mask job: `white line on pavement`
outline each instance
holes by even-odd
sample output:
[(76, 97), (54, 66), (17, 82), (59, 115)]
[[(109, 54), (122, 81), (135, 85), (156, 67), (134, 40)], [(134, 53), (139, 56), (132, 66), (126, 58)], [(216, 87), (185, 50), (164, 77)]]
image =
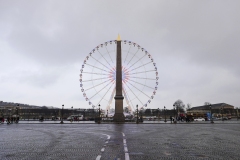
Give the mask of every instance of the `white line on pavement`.
[(130, 160), (129, 155), (128, 153), (125, 153), (125, 160)]
[(96, 159), (96, 160), (100, 160), (101, 159), (101, 155), (98, 155)]
[(104, 152), (105, 148), (103, 148), (102, 147), (101, 152)]
[[(96, 157), (96, 160), (100, 160), (101, 159), (101, 155), (105, 150), (106, 145), (105, 144), (102, 146), (104, 146), (101, 150), (102, 153)], [(106, 135), (107, 137), (107, 141), (104, 143), (109, 143), (108, 142), (110, 139), (110, 135), (104, 134), (101, 135)]]
[(126, 141), (125, 136), (125, 135), (122, 131), (123, 139), (123, 143), (125, 155), (125, 160), (130, 160), (130, 159), (129, 155)]

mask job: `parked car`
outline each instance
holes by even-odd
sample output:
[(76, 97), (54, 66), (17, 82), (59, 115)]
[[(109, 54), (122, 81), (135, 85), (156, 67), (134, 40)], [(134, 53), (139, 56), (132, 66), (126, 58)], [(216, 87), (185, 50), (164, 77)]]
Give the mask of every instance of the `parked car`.
[(198, 118), (194, 119), (194, 121), (205, 121), (205, 119), (203, 118)]
[(84, 120), (84, 119), (83, 115), (72, 115), (68, 117), (67, 120), (70, 121)]
[(223, 120), (228, 120), (228, 117), (223, 117)]

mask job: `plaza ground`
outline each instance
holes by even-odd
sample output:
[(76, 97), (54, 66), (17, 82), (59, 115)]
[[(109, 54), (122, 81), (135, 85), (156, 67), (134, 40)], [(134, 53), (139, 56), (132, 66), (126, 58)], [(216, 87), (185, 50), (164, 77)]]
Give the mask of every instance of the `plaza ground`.
[(105, 160), (148, 160), (171, 159), (240, 159), (240, 121), (218, 122), (212, 125), (208, 122), (200, 123), (165, 124), (161, 122), (159, 123), (154, 122), (151, 124), (97, 124), (78, 123), (66, 124), (52, 123), (26, 122), (20, 121), (20, 123), (8, 125), (6, 123), (0, 125), (0, 160), (17, 159), (65, 159), (94, 160), (98, 159)]

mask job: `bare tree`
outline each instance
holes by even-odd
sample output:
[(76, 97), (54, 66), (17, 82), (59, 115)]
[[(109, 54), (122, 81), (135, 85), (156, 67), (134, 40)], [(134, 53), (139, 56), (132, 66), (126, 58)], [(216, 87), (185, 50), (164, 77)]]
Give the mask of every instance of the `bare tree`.
[(208, 106), (212, 103), (209, 102), (204, 102), (204, 106)]
[(182, 100), (179, 99), (176, 101), (175, 102), (173, 105), (179, 110), (181, 109), (184, 110), (185, 106), (185, 105)]
[(188, 102), (186, 110), (190, 110), (191, 108), (191, 104), (189, 103)]
[(124, 112), (126, 113), (130, 112), (129, 111), (128, 107), (124, 107)]

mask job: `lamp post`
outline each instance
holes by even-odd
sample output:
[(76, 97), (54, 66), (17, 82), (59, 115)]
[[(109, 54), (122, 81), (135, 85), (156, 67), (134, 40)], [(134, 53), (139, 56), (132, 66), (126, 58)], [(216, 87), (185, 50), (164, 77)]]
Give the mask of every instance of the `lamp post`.
[(174, 111), (174, 123), (177, 123), (176, 118), (176, 112), (175, 114), (176, 111), (175, 104), (173, 105)]
[(237, 106), (237, 121), (239, 119), (238, 108)]
[(99, 117), (98, 122), (100, 125), (100, 119), (101, 119), (100, 115), (101, 113), (100, 108), (100, 104), (98, 105), (99, 107)]
[(85, 117), (85, 113), (86, 109), (84, 109), (83, 112), (83, 120), (85, 121), (86, 120)]
[(210, 118), (211, 122), (209, 123), (214, 123), (212, 117), (212, 105), (211, 104), (209, 105), (210, 109)]
[(11, 122), (11, 109), (8, 109), (9, 114), (8, 119), (8, 124), (12, 123)]
[(72, 124), (73, 120), (73, 106), (70, 108), (72, 109), (71, 122)]
[(158, 122), (159, 120), (159, 115), (160, 109), (158, 107)]
[(140, 111), (140, 122), (143, 122), (143, 108), (141, 108)]
[(221, 106), (221, 110), (222, 122), (223, 120), (223, 108)]
[(57, 120), (57, 110), (55, 110), (55, 119), (53, 120)]
[(136, 105), (137, 111), (137, 119), (136, 123), (138, 124), (139, 123), (138, 110), (138, 105)]
[(108, 109), (107, 111), (107, 122), (108, 120)]
[(166, 107), (164, 105), (164, 108), (165, 120), (164, 122), (166, 123), (167, 122), (166, 117)]
[(63, 124), (64, 123), (63, 120), (63, 112), (64, 104), (62, 105), (61, 118), (61, 122), (59, 123)]
[(16, 111), (16, 123), (20, 122), (19, 121), (20, 116), (19, 115), (19, 104), (17, 104)]
[(30, 114), (30, 110), (28, 108), (28, 122), (29, 120)]
[(92, 107), (93, 109), (94, 121), (95, 123), (95, 109), (94, 111), (95, 106), (93, 105)]

